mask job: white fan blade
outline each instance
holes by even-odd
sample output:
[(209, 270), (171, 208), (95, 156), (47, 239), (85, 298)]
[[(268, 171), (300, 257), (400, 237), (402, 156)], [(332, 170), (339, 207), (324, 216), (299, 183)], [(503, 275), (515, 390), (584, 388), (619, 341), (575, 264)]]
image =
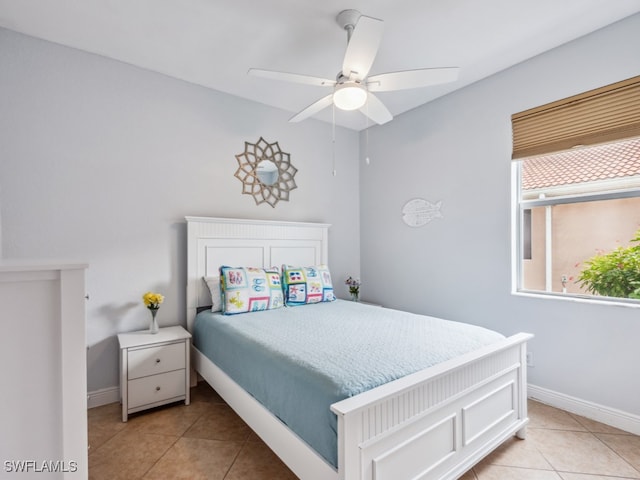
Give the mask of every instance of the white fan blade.
[(317, 113), (333, 103), (333, 92), (312, 104), (300, 112), (289, 119), (289, 122), (299, 122)]
[(367, 86), (370, 91), (387, 91), (419, 88), (438, 84), (451, 82), (457, 80), (460, 68), (456, 67), (448, 67), (446, 68), (433, 68), (402, 71), (381, 74), (372, 76), (367, 79)]
[(388, 122), (392, 120), (393, 116), (385, 106), (376, 96), (369, 92), (367, 99), (367, 103), (363, 107), (359, 108), (362, 113), (373, 121), (378, 124), (383, 124)]
[(376, 56), (382, 37), (384, 24), (382, 20), (361, 15), (353, 31), (349, 41), (343, 62), (342, 72), (344, 76), (357, 80), (363, 80), (369, 72)]
[(247, 71), (248, 75), (256, 76), (280, 81), (284, 81), (315, 86), (331, 86), (335, 85), (336, 81), (328, 79), (298, 74), (252, 68)]

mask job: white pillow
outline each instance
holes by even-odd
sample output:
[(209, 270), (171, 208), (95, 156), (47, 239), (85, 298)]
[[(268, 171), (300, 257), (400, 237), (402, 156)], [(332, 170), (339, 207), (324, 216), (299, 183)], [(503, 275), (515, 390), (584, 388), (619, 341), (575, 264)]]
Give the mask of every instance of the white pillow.
[(212, 277), (203, 277), (203, 281), (204, 280), (210, 292), (212, 305), (211, 312), (218, 312), (222, 310), (221, 290), (220, 283), (220, 276), (214, 276)]

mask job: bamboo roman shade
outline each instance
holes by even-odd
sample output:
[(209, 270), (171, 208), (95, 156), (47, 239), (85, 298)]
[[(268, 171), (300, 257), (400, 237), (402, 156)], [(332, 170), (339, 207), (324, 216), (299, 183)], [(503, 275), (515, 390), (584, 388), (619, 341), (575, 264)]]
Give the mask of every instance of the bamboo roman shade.
[(569, 149), (578, 145), (590, 145), (619, 140), (640, 135), (640, 76), (632, 78), (512, 115), (513, 145), (513, 160), (536, 155), (551, 153)]

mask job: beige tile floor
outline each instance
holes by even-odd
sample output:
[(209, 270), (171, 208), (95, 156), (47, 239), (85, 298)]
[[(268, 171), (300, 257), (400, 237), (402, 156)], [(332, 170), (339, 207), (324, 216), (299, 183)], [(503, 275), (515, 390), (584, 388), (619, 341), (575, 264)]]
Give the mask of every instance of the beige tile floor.
[[(297, 478), (288, 469), (208, 385), (203, 382), (192, 390), (192, 403), (188, 406), (177, 404), (130, 416), (128, 423), (122, 423), (120, 405), (116, 403), (89, 410), (89, 479), (165, 479), (284, 480)], [(530, 424), (526, 441), (511, 439), (463, 476), (461, 480), (609, 480), (640, 479), (640, 437), (613, 428), (530, 400), (529, 407)]]

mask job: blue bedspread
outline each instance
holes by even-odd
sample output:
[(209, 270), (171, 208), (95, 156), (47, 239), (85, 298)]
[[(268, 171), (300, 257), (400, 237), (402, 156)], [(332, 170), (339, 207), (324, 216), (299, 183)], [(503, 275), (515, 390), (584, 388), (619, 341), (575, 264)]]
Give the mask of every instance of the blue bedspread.
[(240, 385), (286, 424), (333, 466), (337, 466), (337, 419), (328, 406), (335, 402), (502, 339), (502, 335), (480, 327), (345, 301), (338, 301), (228, 316), (208, 311), (199, 313), (195, 322), (193, 339), (195, 347), (208, 357)]

